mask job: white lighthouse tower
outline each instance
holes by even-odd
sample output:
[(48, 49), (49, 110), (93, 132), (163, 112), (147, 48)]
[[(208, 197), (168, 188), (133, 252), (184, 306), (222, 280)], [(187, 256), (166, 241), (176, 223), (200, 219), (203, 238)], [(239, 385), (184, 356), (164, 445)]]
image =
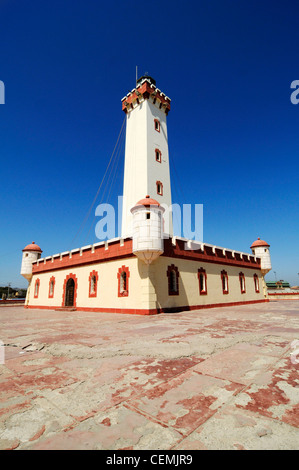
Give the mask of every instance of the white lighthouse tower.
[(251, 248), (253, 255), (261, 259), (261, 271), (263, 276), (265, 276), (272, 268), (271, 263), (270, 250), (269, 252), (270, 245), (265, 241), (258, 238), (257, 240), (253, 242), (250, 248)]
[[(155, 80), (148, 76), (143, 76), (137, 82), (136, 87), (122, 99), (122, 108), (127, 115), (126, 130), (125, 164), (124, 175), (123, 198), (122, 227), (122, 238), (131, 237), (133, 233), (133, 218), (134, 212), (131, 213), (131, 209), (140, 199), (144, 198), (144, 194), (148, 194), (160, 203), (171, 207), (171, 192), (167, 129), (166, 117), (170, 109), (170, 99), (160, 90), (156, 86)], [(169, 214), (169, 224), (163, 226), (164, 233), (171, 235), (173, 231), (171, 214)]]
[(33, 241), (32, 243), (28, 245), (22, 250), (23, 252), (22, 263), (21, 268), (21, 272), (20, 274), (24, 277), (30, 282), (30, 281), (32, 277), (32, 262), (38, 260), (41, 256), (42, 251), (40, 247)]
[(133, 253), (146, 264), (150, 264), (162, 254), (164, 250), (164, 247), (162, 219), (164, 208), (160, 206), (159, 202), (151, 198), (148, 194), (145, 199), (140, 200), (131, 210), (133, 217)]

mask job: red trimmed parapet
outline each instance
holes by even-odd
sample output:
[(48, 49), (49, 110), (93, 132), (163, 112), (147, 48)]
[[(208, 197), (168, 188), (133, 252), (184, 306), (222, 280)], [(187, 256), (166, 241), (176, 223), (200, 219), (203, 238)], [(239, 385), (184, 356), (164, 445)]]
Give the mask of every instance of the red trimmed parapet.
[(186, 250), (185, 245), (186, 241), (177, 238), (174, 246), (171, 239), (164, 239), (164, 252), (161, 256), (191, 260), (202, 262), (214, 263), (229, 266), (235, 266), (260, 270), (261, 267), (259, 258), (256, 258), (252, 255), (243, 253), (243, 254), (227, 249), (222, 249), (216, 246), (213, 251), (213, 247), (208, 245), (202, 244), (202, 249), (192, 249)]
[(142, 98), (143, 100), (148, 99), (152, 97), (154, 103), (158, 102), (160, 108), (164, 107), (166, 115), (170, 110), (170, 99), (166, 95), (153, 85), (151, 85), (149, 81), (145, 80), (141, 85), (137, 86), (137, 88), (131, 91), (127, 96), (122, 99), (122, 110), (126, 113), (128, 112), (128, 108), (133, 108), (133, 104), (138, 104)]

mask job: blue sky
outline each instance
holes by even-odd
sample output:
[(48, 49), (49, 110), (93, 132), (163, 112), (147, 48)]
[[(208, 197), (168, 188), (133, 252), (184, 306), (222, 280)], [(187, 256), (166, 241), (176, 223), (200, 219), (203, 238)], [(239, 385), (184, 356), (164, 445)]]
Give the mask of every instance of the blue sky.
[[(5, 84), (5, 105), (0, 105), (1, 209), (0, 236), (0, 285), (11, 282), (13, 286), (26, 287), (27, 283), (19, 273), (23, 246), (34, 240), (41, 246), (45, 256), (94, 242), (93, 213), (78, 236), (74, 238), (82, 224), (99, 186), (123, 122), (124, 114), (121, 110), (121, 98), (134, 87), (136, 64), (140, 75), (147, 72), (156, 79), (158, 87), (172, 99), (172, 108), (168, 117), (168, 126), (173, 202), (204, 205), (204, 241), (246, 252), (258, 236), (270, 243), (273, 269), (267, 276), (267, 280), (282, 279), (299, 285), (298, 240), (299, 227), (298, 206), (299, 106), (291, 103), (291, 81), (299, 79), (298, 60), (299, 29), (298, 24), (298, 1), (195, 0), (184, 2), (173, 0), (144, 2), (113, 0), (102, 2), (94, 0), (28, 0), (24, 2), (13, 0), (0, 0), (0, 78)], [(117, 196), (122, 194), (123, 160), (121, 156), (108, 202), (115, 204)]]

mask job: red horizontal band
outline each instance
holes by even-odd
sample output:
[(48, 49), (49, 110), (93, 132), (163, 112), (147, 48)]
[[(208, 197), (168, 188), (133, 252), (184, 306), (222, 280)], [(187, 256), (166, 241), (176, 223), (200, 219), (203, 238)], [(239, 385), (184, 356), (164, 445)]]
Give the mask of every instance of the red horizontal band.
[[(179, 312), (186, 311), (203, 309), (207, 308), (228, 307), (235, 306), (258, 303), (269, 302), (269, 299), (261, 299), (257, 300), (247, 301), (233, 302), (201, 305), (187, 306), (181, 306), (165, 308), (153, 309), (139, 309), (117, 308), (100, 308), (78, 307), (70, 307), (70, 310), (85, 311), (89, 312), (110, 313), (134, 314), (145, 315), (153, 315), (162, 313)], [(59, 306), (39, 306), (27, 305), (25, 308), (37, 309), (64, 310)], [(66, 306), (65, 308), (66, 312), (68, 309)]]

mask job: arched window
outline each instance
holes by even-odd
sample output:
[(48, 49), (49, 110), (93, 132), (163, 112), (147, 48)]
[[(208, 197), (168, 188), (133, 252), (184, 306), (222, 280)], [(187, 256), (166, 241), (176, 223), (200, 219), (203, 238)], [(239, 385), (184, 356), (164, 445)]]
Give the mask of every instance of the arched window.
[(173, 263), (170, 267), (169, 265), (167, 270), (168, 282), (168, 295), (179, 295), (179, 273), (178, 269)]
[(96, 290), (96, 277), (94, 276), (91, 277), (90, 286), (90, 294), (94, 294)]
[(92, 271), (89, 276), (89, 297), (95, 297), (97, 296), (98, 280), (98, 274), (96, 271)]
[(158, 119), (154, 119), (154, 129), (158, 132), (160, 133), (160, 121)]
[(207, 293), (207, 277), (205, 269), (201, 268), (199, 269), (198, 270), (199, 287), (199, 291), (200, 295), (206, 295)]
[(56, 277), (52, 276), (49, 281), (49, 292), (48, 297), (53, 299), (54, 295), (55, 279), (55, 278)]
[(125, 266), (122, 266), (118, 271), (117, 278), (118, 276), (118, 296), (120, 297), (124, 297), (129, 295), (129, 279), (130, 275), (129, 268)]
[(127, 291), (127, 276), (126, 272), (122, 272), (121, 274), (120, 285), (121, 283), (120, 288), (120, 289), (122, 292)]
[(156, 184), (157, 190), (157, 194), (162, 196), (163, 194), (163, 185), (161, 181), (157, 181)]
[(160, 150), (159, 149), (155, 149), (155, 157), (156, 161), (161, 163), (161, 158), (162, 154)]
[(254, 274), (253, 278), (254, 277), (255, 292), (258, 293), (260, 292), (259, 285), (259, 279), (257, 274)]
[(34, 298), (38, 298), (39, 293), (40, 281), (39, 279), (36, 279), (35, 283), (34, 292)]
[(239, 280), (240, 284), (241, 294), (246, 293), (245, 280), (245, 276), (241, 271), (239, 274)]
[(221, 272), (221, 278), (222, 288), (223, 294), (228, 294), (229, 290), (228, 285), (228, 276), (226, 271), (224, 270), (222, 271)]

